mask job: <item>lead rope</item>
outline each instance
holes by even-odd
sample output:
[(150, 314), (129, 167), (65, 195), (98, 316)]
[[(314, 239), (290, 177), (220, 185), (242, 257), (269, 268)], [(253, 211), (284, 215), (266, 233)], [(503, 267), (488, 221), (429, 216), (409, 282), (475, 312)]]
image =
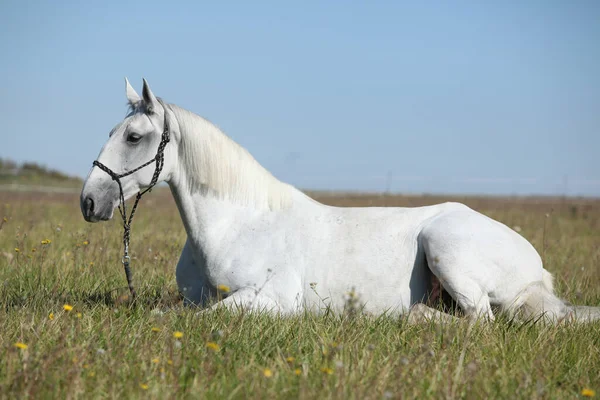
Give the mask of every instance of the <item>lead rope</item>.
[[(164, 109), (164, 127), (160, 143), (155, 157), (142, 165), (130, 171), (121, 174), (117, 174), (105, 165), (96, 160), (93, 164), (109, 175), (119, 185), (119, 204), (118, 208), (123, 222), (123, 242), (124, 250), (122, 260), (129, 290), (134, 301), (137, 296), (132, 280), (130, 265), (129, 247), (132, 221), (141, 197), (155, 186), (157, 182), (164, 165), (164, 150), (170, 139), (170, 129), (167, 118), (167, 108), (161, 99), (157, 99)], [(145, 190), (138, 192), (130, 214), (131, 215), (127, 216), (127, 209), (122, 186), (120, 179), (130, 175), (153, 163), (154, 161), (156, 165), (152, 179), (149, 185)]]

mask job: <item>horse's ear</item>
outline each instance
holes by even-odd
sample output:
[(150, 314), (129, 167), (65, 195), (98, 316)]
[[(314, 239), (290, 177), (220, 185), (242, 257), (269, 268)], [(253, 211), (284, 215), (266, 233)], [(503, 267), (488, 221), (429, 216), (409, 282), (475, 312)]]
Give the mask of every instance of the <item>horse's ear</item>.
[(158, 102), (157, 99), (152, 92), (149, 86), (147, 81), (143, 78), (143, 89), (142, 93), (144, 104), (146, 108), (147, 112), (152, 113), (157, 107)]
[(126, 87), (126, 94), (128, 102), (132, 107), (142, 99), (140, 97), (130, 84), (127, 78), (128, 77), (125, 77)]

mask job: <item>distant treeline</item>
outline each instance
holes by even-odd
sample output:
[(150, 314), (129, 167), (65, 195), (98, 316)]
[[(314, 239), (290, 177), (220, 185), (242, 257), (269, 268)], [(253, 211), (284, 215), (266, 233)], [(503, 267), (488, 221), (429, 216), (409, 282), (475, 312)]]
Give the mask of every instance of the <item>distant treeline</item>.
[(81, 178), (70, 176), (57, 170), (46, 168), (48, 167), (32, 162), (26, 162), (19, 164), (11, 160), (0, 158), (0, 182), (9, 183), (34, 183), (38, 184), (47, 182), (50, 183), (57, 183), (61, 182), (70, 183), (81, 182)]

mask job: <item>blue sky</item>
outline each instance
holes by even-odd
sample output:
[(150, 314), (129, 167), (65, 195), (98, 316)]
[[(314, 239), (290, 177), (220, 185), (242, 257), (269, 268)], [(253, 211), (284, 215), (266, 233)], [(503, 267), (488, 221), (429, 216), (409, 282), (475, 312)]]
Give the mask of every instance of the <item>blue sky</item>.
[(84, 178), (111, 129), (125, 114), (124, 76), (140, 91), (142, 76), (149, 80), (155, 94), (208, 118), (246, 148), (277, 177), (302, 188), (383, 191), (389, 184), (391, 191), (416, 193), (557, 194), (600, 196), (600, 1), (490, 1), (296, 2), (134, 2), (48, 2), (4, 0), (0, 4), (0, 115), (2, 122), (0, 156), (18, 161), (32, 160)]

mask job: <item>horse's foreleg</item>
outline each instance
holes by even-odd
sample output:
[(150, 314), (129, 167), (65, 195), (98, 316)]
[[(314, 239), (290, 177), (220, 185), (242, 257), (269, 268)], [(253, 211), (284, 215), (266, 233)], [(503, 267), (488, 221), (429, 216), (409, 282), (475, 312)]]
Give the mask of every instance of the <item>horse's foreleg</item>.
[(408, 316), (408, 322), (412, 324), (434, 321), (437, 322), (443, 322), (447, 323), (457, 321), (457, 318), (445, 313), (441, 312), (426, 305), (422, 303), (417, 303), (410, 308)]
[(255, 288), (243, 288), (233, 293), (226, 298), (218, 302), (203, 312), (217, 309), (223, 307), (236, 311), (240, 310), (247, 311), (272, 312), (279, 312), (283, 311), (278, 303), (259, 291)]

